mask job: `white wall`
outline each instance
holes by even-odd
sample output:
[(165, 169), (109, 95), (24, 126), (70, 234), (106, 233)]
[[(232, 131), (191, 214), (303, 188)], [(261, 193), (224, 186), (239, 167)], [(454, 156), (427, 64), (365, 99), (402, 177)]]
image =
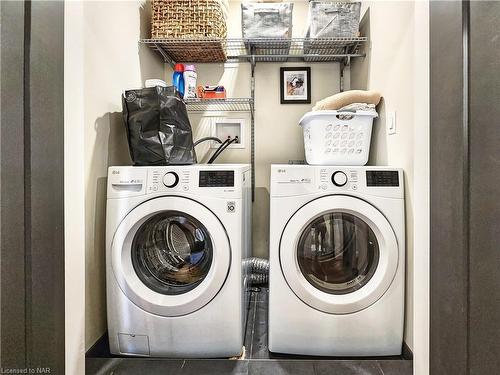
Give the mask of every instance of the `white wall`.
[(65, 3), (64, 48), (64, 117), (64, 182), (65, 194), (64, 198), (65, 232), (65, 360), (66, 374), (83, 374), (85, 367), (84, 359), (85, 351), (85, 234), (84, 145), (82, 141), (84, 137), (83, 48), (83, 4), (79, 2)]
[[(370, 42), (366, 49), (367, 58), (353, 61), (351, 72), (351, 88), (371, 89), (378, 90), (383, 94), (383, 101), (379, 107), (380, 118), (375, 122), (370, 164), (398, 166), (405, 170), (407, 255), (405, 343), (414, 351), (414, 373), (420, 375), (428, 374), (429, 356), (429, 157), (429, 24), (428, 1), (375, 1), (363, 3), (364, 22), (362, 26), (363, 34), (369, 36)], [(388, 111), (396, 111), (397, 125), (397, 135), (386, 135), (386, 116)]]
[(415, 4), (414, 67), (414, 152), (415, 156), (414, 165), (414, 263), (413, 279), (414, 283), (414, 336), (413, 341), (414, 363), (414, 375), (427, 375), (429, 371), (429, 327), (430, 255), (430, 80), (429, 71), (430, 67), (429, 48), (429, 1), (420, 1)]
[(84, 32), (83, 37), (84, 47), (83, 66), (84, 88), (84, 132), (85, 214), (86, 291), (85, 296), (86, 318), (85, 341), (87, 350), (106, 331), (105, 286), (105, 213), (107, 168), (111, 165), (127, 165), (131, 164), (126, 141), (126, 135), (121, 115), (121, 93), (123, 89), (141, 87), (145, 79), (162, 77), (164, 70), (163, 64), (156, 54), (145, 47), (138, 44), (139, 39), (150, 35), (148, 30), (150, 8), (149, 4), (143, 7), (140, 1), (109, 2), (105, 1), (84, 2), (83, 8)]

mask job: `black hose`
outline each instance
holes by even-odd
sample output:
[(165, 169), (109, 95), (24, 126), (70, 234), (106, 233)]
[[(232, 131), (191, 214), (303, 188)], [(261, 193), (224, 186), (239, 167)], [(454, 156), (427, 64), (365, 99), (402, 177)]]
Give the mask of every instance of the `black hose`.
[(236, 136), (235, 138), (226, 140), (227, 142), (226, 144), (222, 144), (213, 155), (207, 163), (208, 164), (212, 164), (228, 146), (237, 141), (238, 141), (238, 138)]
[(195, 147), (199, 144), (206, 141), (215, 141), (219, 143), (220, 144), (222, 144), (222, 142), (219, 138), (215, 137), (205, 137), (200, 139), (193, 143)]
[(236, 137), (233, 139), (229, 140), (229, 142), (225, 145), (221, 147), (214, 154), (211, 159), (212, 160), (210, 164), (214, 162), (225, 150), (228, 147), (233, 143), (234, 143), (238, 141), (238, 138)]
[(227, 148), (233, 143), (238, 141), (238, 137), (232, 139), (228, 138), (228, 142), (218, 150), (217, 149), (217, 154), (214, 158), (214, 162), (222, 153)]
[(216, 156), (219, 151), (227, 144), (229, 143), (230, 139), (228, 138), (220, 145), (219, 146), (212, 155), (208, 161), (207, 164), (211, 164), (213, 161), (214, 156)]

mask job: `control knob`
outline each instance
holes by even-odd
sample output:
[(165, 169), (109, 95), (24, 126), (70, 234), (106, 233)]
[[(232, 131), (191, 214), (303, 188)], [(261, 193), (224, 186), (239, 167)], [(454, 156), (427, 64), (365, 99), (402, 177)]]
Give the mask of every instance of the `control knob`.
[(345, 186), (348, 180), (347, 175), (343, 172), (341, 171), (337, 171), (333, 173), (332, 177), (332, 181), (335, 186), (340, 187), (341, 187)]
[(178, 183), (179, 181), (179, 177), (177, 173), (173, 172), (168, 172), (164, 175), (163, 179), (163, 183), (167, 188), (171, 188), (175, 187)]

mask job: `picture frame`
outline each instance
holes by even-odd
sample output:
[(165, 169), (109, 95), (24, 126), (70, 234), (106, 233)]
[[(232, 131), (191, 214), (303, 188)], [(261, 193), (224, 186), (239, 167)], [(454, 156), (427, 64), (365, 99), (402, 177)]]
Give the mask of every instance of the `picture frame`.
[(311, 104), (311, 67), (280, 67), (280, 94), (281, 104)]

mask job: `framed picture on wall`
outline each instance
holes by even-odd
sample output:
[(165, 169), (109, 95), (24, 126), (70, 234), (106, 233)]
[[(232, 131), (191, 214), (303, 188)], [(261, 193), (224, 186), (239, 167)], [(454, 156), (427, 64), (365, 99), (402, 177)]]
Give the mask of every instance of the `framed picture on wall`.
[(311, 71), (310, 67), (280, 67), (280, 90), (281, 104), (311, 104)]

